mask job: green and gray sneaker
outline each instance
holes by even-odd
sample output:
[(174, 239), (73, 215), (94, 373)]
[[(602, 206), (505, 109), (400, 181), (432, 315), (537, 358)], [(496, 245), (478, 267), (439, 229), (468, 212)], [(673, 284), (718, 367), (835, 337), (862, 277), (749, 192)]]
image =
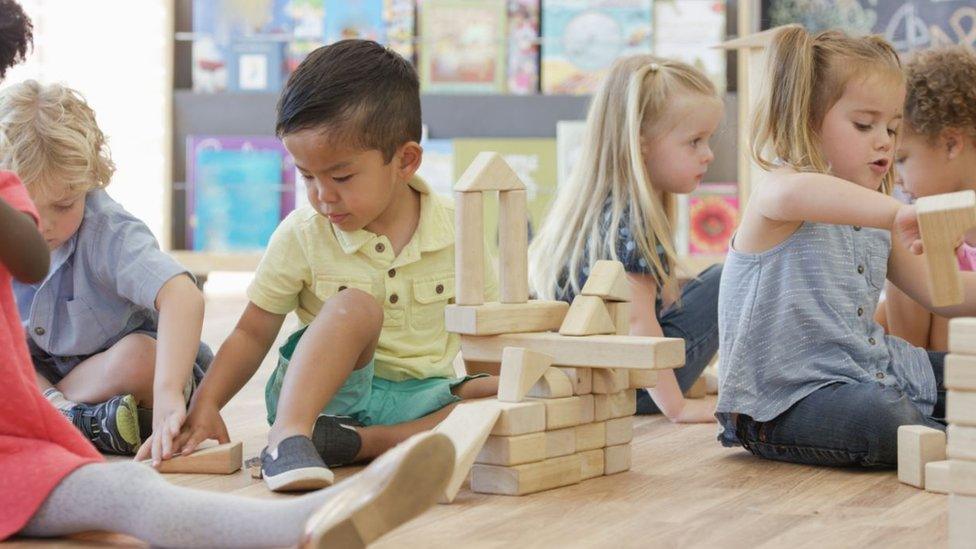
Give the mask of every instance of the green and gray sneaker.
[(100, 452), (127, 455), (135, 454), (141, 443), (136, 400), (131, 394), (114, 396), (107, 401), (99, 404), (79, 404), (65, 412), (66, 416), (94, 445)]

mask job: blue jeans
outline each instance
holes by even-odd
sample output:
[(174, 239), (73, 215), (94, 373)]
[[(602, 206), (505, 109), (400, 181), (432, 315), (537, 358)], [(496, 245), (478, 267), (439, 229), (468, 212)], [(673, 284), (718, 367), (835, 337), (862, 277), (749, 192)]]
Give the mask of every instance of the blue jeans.
[(944, 353), (928, 352), (937, 383), (937, 401), (931, 418), (921, 413), (900, 388), (883, 385), (878, 382), (848, 383), (835, 383), (816, 390), (770, 421), (758, 422), (747, 416), (739, 415), (736, 422), (736, 436), (745, 448), (756, 456), (774, 460), (814, 465), (828, 466), (889, 468), (897, 466), (897, 430), (900, 425), (918, 424), (944, 430), (945, 392), (943, 381)]
[[(681, 305), (671, 307), (660, 314), (658, 319), (663, 331), (664, 336), (684, 339), (686, 348), (685, 366), (674, 370), (677, 380), (682, 392), (687, 391), (698, 378), (717, 352), (719, 344), (717, 317), (718, 293), (722, 269), (722, 265), (714, 265), (703, 271), (697, 278), (686, 283), (682, 289)], [(637, 414), (656, 414), (661, 412), (646, 390), (640, 388), (637, 392)]]

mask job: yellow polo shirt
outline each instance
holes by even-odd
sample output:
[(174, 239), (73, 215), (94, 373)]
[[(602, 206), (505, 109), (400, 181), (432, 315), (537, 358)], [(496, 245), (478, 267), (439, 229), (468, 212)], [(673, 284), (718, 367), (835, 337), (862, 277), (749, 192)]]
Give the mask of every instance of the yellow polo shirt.
[[(454, 249), (455, 233), (453, 200), (432, 193), (424, 181), (415, 176), (408, 184), (421, 194), (419, 225), (409, 243), (395, 257), (388, 237), (363, 230), (345, 232), (338, 229), (311, 207), (297, 209), (285, 218), (274, 232), (246, 294), (252, 303), (271, 313), (284, 314), (295, 311), (303, 325), (309, 324), (327, 299), (345, 288), (356, 288), (371, 294), (384, 306), (384, 322), (375, 356), (375, 375), (392, 381), (454, 376), (452, 362), (459, 349), (459, 336), (445, 331), (444, 306), (454, 302), (455, 290)], [(486, 299), (496, 300), (498, 290), (490, 257), (486, 262)]]

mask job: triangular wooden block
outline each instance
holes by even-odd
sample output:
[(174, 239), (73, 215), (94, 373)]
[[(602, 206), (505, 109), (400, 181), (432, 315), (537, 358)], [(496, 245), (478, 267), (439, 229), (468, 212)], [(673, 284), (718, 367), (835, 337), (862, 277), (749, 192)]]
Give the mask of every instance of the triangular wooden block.
[(507, 347), (503, 349), (499, 381), (498, 400), (504, 402), (521, 402), (532, 387), (543, 375), (552, 363), (552, 357), (541, 353), (537, 353), (520, 347)]
[(569, 376), (563, 371), (557, 368), (551, 368), (546, 369), (542, 377), (532, 386), (527, 395), (529, 397), (550, 399), (551, 398), (563, 398), (573, 396), (573, 384)]
[(614, 334), (616, 329), (602, 298), (594, 296), (580, 295), (575, 297), (565, 318), (559, 330), (559, 334), (569, 336), (580, 336), (604, 334)]
[(161, 473), (217, 474), (230, 474), (242, 468), (243, 447), (241, 441), (227, 443), (196, 450), (192, 454), (176, 456), (170, 459), (161, 461), (156, 470)]
[(462, 192), (525, 190), (526, 186), (498, 152), (480, 152), (462, 175), (455, 186), (453, 191)]
[(501, 408), (491, 401), (479, 401), (459, 404), (434, 430), (447, 436), (455, 446), (455, 466), (452, 476), (439, 500), (440, 503), (452, 503), (495, 424), (501, 412)]
[(618, 261), (604, 260), (598, 260), (594, 265), (581, 291), (581, 295), (600, 297), (607, 301), (631, 301), (631, 292), (623, 264)]

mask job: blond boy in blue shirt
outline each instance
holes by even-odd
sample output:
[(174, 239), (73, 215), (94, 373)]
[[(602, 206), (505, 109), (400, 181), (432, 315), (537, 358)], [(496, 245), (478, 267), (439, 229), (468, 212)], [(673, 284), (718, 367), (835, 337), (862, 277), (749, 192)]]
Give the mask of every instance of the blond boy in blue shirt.
[(371, 41), (347, 40), (313, 51), (290, 78), (279, 99), (277, 130), (306, 183), (310, 206), (293, 211), (277, 228), (248, 292), (250, 302), (233, 332), (222, 345), (191, 406), (187, 424), (176, 445), (190, 452), (205, 438), (229, 439), (219, 411), (255, 372), (277, 336), (288, 312), (295, 311), (304, 326), (279, 349), (278, 365), (265, 390), (270, 428), (268, 447), (262, 453), (262, 473), (270, 489), (279, 491), (315, 489), (332, 483), (331, 467), (373, 458), (412, 435), (438, 425), (458, 400), (497, 394), (497, 377), (454, 378), (452, 363), (459, 349), (459, 336), (446, 332), (443, 311), (454, 295), (454, 208), (448, 199), (436, 195), (415, 175), (422, 158), (419, 83), (413, 67), (398, 55)]

